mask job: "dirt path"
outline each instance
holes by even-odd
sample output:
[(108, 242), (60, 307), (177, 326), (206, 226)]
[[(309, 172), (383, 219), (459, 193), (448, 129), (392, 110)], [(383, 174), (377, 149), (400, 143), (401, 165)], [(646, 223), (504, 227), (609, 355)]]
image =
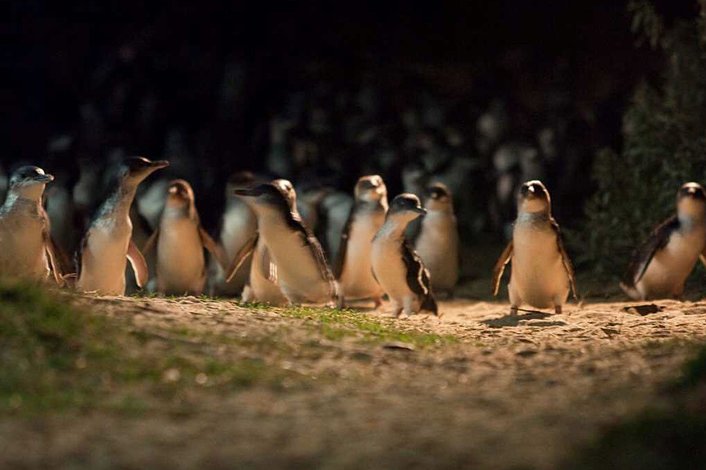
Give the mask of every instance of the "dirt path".
[(460, 301), (442, 302), (443, 319), (421, 317), (395, 321), (382, 313), (368, 313), (385, 326), (452, 336), (459, 341), (428, 348), (364, 341), (352, 334), (331, 339), (318, 318), (294, 317), (261, 309), (249, 310), (226, 301), (145, 299), (84, 300), (96, 311), (118, 316), (130, 316), (134, 328), (156, 334), (153, 347), (169, 348), (168, 332), (181, 328), (194, 332), (195, 344), (208, 349), (208, 340), (198, 335), (214, 334), (252, 339), (252, 343), (240, 343), (227, 354), (259, 358), (275, 369), (295, 372), (307, 381), (278, 388), (255, 386), (227, 394), (201, 394), (190, 389), (178, 398), (177, 411), (150, 410), (132, 415), (102, 411), (3, 420), (0, 424), (0, 466), (114, 468), (435, 468), (550, 469), (602, 427), (643, 408), (648, 402), (659, 399), (661, 386), (676, 376), (696, 341), (706, 340), (706, 303), (659, 302), (664, 311), (645, 316), (624, 312), (622, 302), (569, 306), (563, 315), (527, 313), (514, 318), (507, 316), (507, 304)]

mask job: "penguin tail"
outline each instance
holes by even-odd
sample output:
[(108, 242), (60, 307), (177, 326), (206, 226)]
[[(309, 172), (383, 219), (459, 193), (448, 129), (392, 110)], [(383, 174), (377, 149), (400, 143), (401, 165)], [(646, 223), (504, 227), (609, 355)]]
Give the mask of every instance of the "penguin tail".
[(635, 286), (626, 284), (627, 283), (621, 282), (620, 282), (619, 286), (627, 296), (634, 300), (642, 300), (642, 296), (636, 288)]
[(422, 301), (420, 308), (421, 311), (427, 311), (432, 313), (436, 316), (439, 316), (438, 307), (437, 303), (433, 295), (430, 293), (426, 295)]

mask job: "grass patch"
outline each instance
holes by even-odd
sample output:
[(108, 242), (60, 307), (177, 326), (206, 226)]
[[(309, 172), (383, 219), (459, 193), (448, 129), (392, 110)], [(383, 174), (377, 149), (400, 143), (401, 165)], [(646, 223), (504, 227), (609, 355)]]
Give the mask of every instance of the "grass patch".
[(0, 286), (0, 409), (1, 414), (32, 413), (53, 410), (108, 408), (132, 412), (156, 407), (187, 406), (193, 391), (230, 392), (257, 385), (282, 388), (302, 378), (291, 372), (274, 367), (257, 358), (242, 358), (234, 354), (237, 339), (209, 335), (206, 339), (188, 330), (161, 330), (152, 333), (134, 328), (129, 319), (113, 318), (92, 314), (73, 305), (69, 294), (52, 291), (38, 285), (1, 281)]
[(340, 340), (347, 337), (352, 337), (368, 343), (397, 342), (408, 343), (421, 348), (441, 346), (458, 342), (457, 337), (450, 335), (442, 335), (401, 328), (364, 313), (358, 312), (353, 310), (302, 306), (286, 308), (275, 308), (258, 304), (245, 304), (250, 308), (266, 309), (287, 317), (310, 320), (316, 323), (319, 330), (324, 337), (331, 340)]

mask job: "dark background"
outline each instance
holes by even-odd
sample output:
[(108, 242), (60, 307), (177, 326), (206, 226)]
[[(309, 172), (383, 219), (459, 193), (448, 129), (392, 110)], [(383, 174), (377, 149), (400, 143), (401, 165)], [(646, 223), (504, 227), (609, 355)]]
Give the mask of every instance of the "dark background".
[[(402, 189), (398, 170), (416, 159), (416, 149), (409, 150), (399, 116), (410, 103), (423, 113), (429, 102), (444, 109), (444, 117), (465, 139), (459, 156), (479, 161), (470, 183), (483, 190), (474, 209), (482, 213), (496, 180), (490, 152), (483, 153), (474, 144), (477, 118), (496, 100), (503, 102), (510, 124), (502, 139), (532, 143), (536, 132), (551, 114), (569, 125), (567, 141), (573, 146), (580, 171), (568, 176), (555, 176), (577, 190), (566, 194), (565, 217), (578, 219), (581, 211), (576, 206), (591, 188), (588, 174), (593, 153), (602, 146), (620, 147), (621, 114), (638, 80), (657, 80), (661, 58), (645, 46), (637, 47), (624, 1), (553, 1), (323, 2), (96, 1), (55, 2), (31, 0), (11, 2), (2, 25), (3, 44), (2, 66), (9, 85), (2, 88), (1, 162), (7, 172), (19, 162), (71, 167), (78, 158), (105, 165), (114, 153), (172, 159), (175, 151), (194, 164), (175, 168), (174, 175), (191, 177), (206, 221), (214, 226), (222, 200), (222, 187), (231, 171), (248, 169), (279, 177), (265, 162), (273, 146), (269, 129), (274, 116), (286, 115), (297, 92), (307, 104), (288, 138), (288, 153), (297, 138), (316, 143), (318, 157), (284, 175), (298, 182), (312, 178), (349, 191), (360, 172), (371, 169), (384, 173), (393, 194)], [(372, 90), (372, 101), (380, 104), (374, 112), (360, 112), (370, 127), (384, 130), (371, 142), (350, 144), (341, 134), (355, 105), (335, 106), (365, 87)], [(329, 111), (329, 133), (312, 135), (304, 122), (318, 106)], [(668, 21), (695, 13), (694, 2), (657, 2)], [(384, 147), (396, 151), (395, 164), (380, 170), (375, 164), (377, 149)], [(72, 137), (70, 148), (59, 151), (47, 150), (52, 141), (62, 134)], [(423, 129), (437, 139), (441, 129)], [(546, 165), (560, 168), (563, 156)], [(178, 144), (166, 144), (171, 131)]]

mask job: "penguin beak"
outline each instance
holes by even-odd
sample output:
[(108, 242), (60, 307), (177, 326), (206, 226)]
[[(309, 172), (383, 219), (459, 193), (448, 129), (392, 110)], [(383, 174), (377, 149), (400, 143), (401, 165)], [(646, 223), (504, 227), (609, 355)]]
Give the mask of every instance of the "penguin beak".
[(262, 193), (256, 189), (258, 188), (239, 188), (234, 190), (234, 194), (237, 196), (247, 198), (251, 198), (259, 196)]
[(170, 165), (169, 161), (165, 160), (157, 160), (159, 161), (154, 161), (150, 162), (149, 167), (150, 168), (155, 170), (164, 168), (169, 166)]
[(39, 183), (43, 183), (45, 184), (53, 181), (54, 180), (54, 176), (50, 174), (46, 174), (40, 175), (38, 174), (33, 178), (35, 182)]
[(427, 210), (424, 208), (420, 206), (419, 206), (415, 208), (414, 207), (413, 211), (419, 214), (423, 215), (427, 214)]

